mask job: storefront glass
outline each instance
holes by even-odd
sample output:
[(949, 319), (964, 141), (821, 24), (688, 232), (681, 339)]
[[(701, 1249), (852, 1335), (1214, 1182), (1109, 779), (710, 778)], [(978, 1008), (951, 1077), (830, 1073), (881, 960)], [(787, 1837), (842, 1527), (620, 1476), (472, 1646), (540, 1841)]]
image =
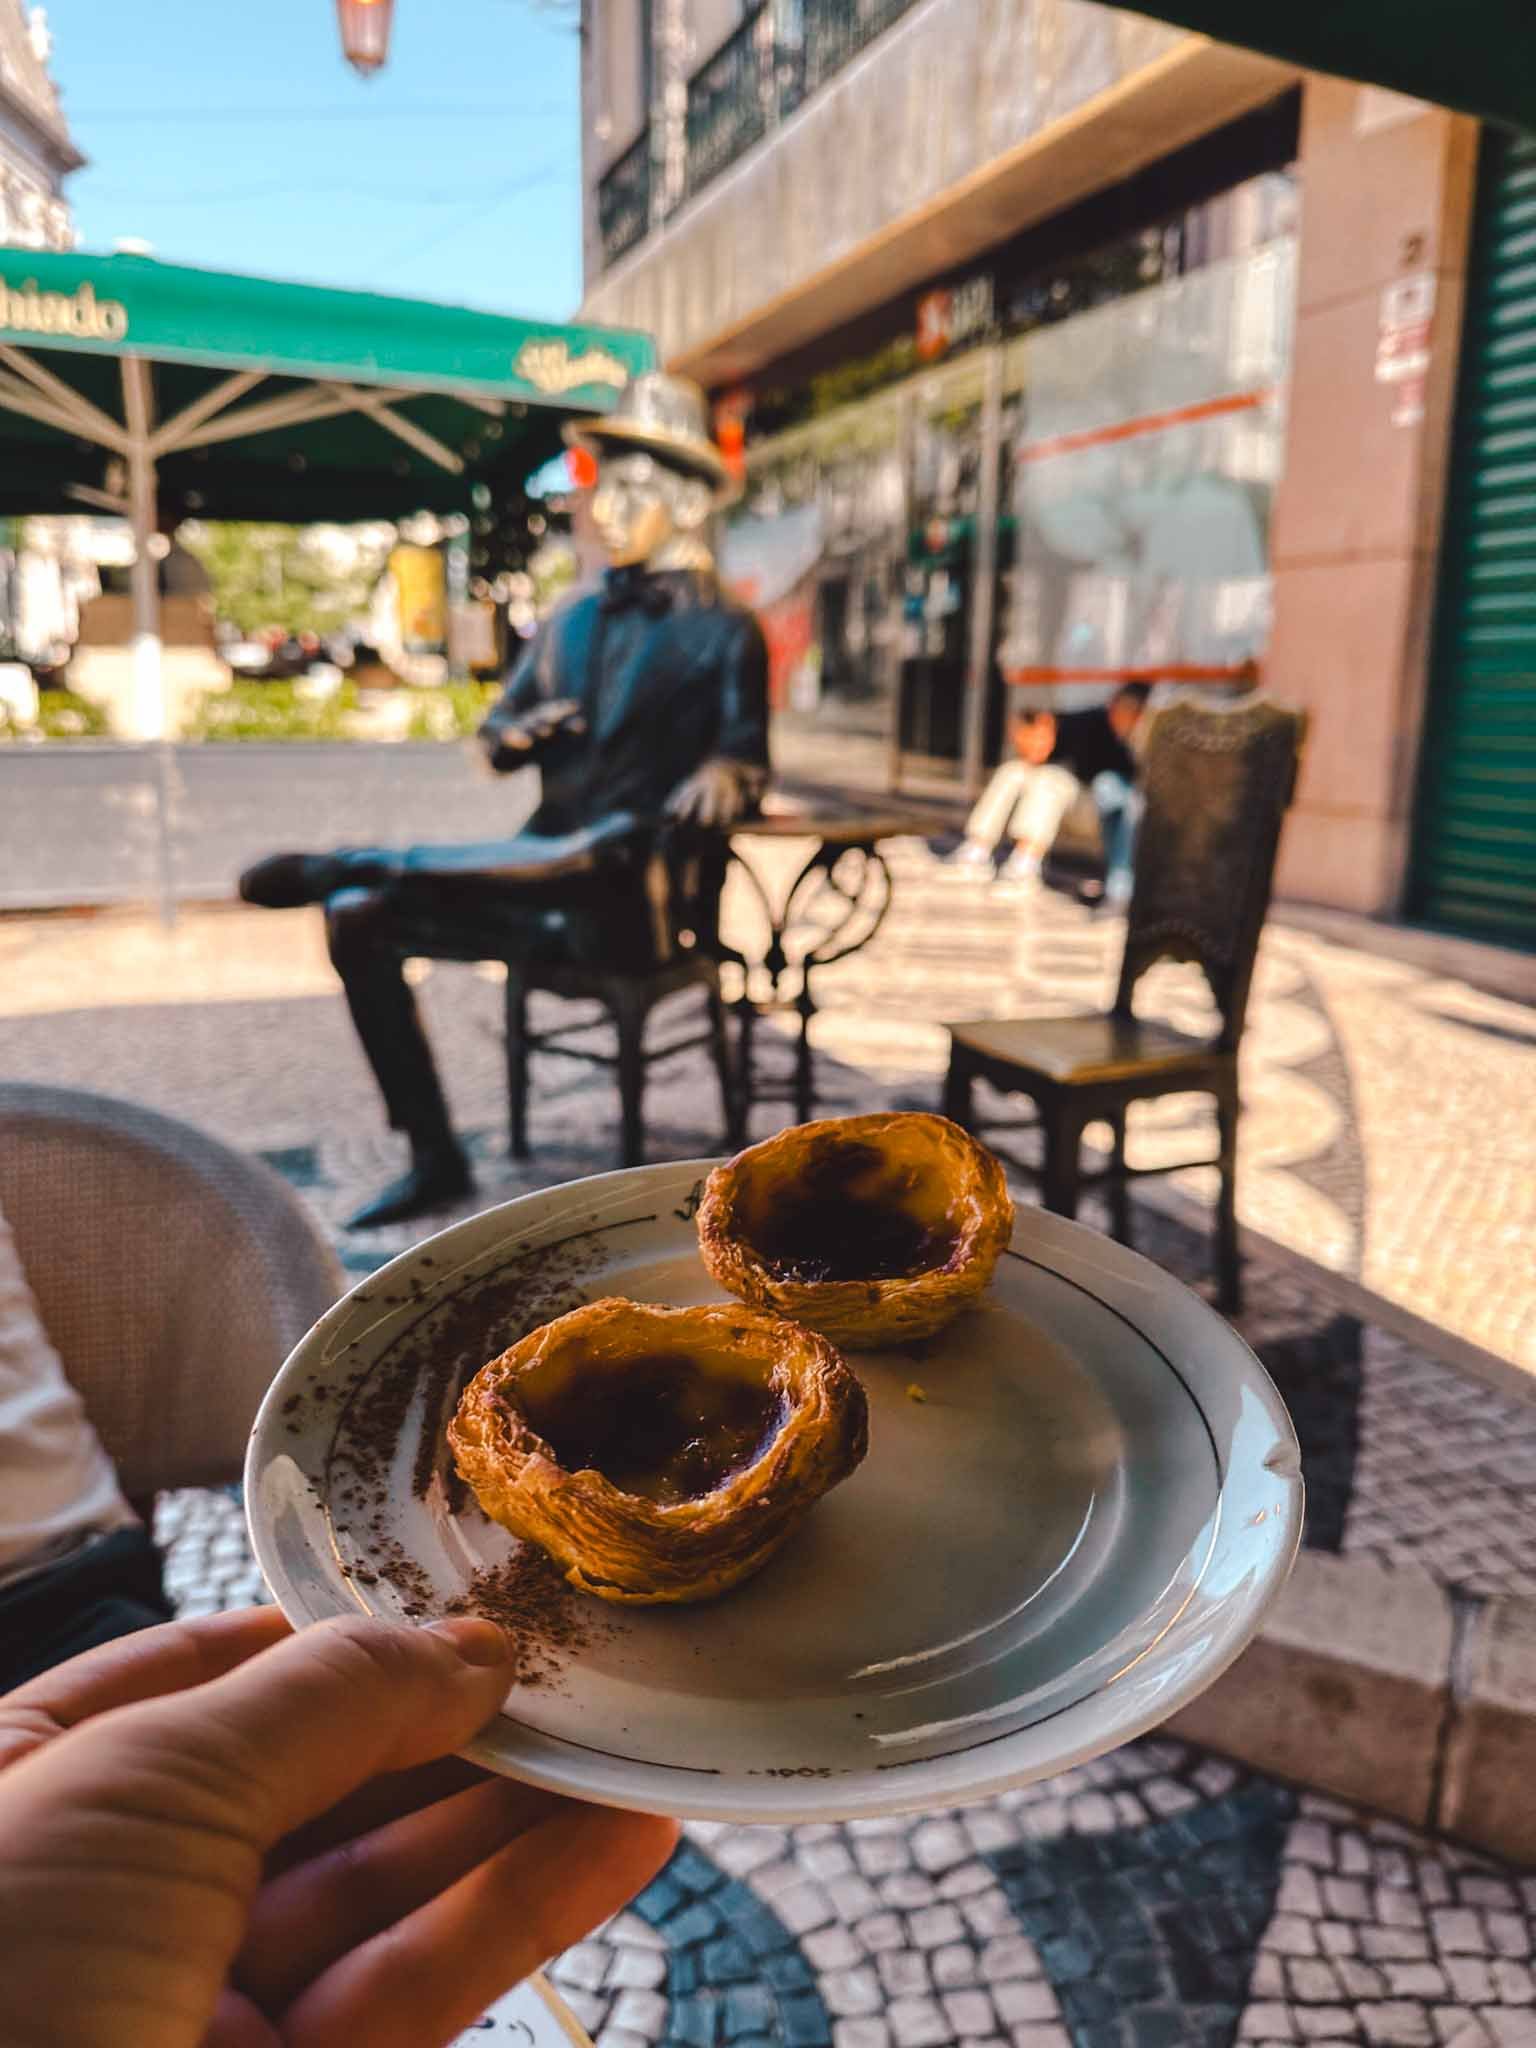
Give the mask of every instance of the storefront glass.
[(904, 400), (887, 394), (776, 439), (750, 467), (746, 491), (722, 538), (719, 561), (726, 582), (759, 612), (770, 647), (770, 690), (781, 769), (814, 768), (818, 735), (838, 734), (845, 773), (856, 755), (866, 778), (879, 783), (887, 773), (895, 717), (905, 581), (903, 551), (907, 526)]
[(1202, 682), (1232, 681), (1265, 650), (1269, 627), (1268, 532), (1283, 453), (1283, 411), (1294, 289), (1294, 243), (1287, 238), (1236, 260), (1220, 261), (1009, 343), (1004, 360), (1007, 556), (1003, 571), (997, 665), (1010, 682), (1054, 689), (1058, 703), (1141, 673)]
[[(1010, 685), (1059, 704), (1099, 700), (1126, 673), (1219, 682), (1238, 677), (1266, 646), (1269, 620), (1268, 532), (1283, 452), (1283, 412), (1294, 298), (1295, 178), (1282, 170), (1253, 177), (1170, 219), (1014, 283), (948, 288), (923, 301), (900, 381), (749, 446), (747, 487), (720, 547), (725, 579), (764, 615), (781, 757), (826, 777), (877, 784), (974, 778), (998, 753)], [(819, 391), (904, 353), (891, 345), (820, 380)], [(932, 306), (949, 358), (921, 368)], [(980, 303), (985, 313), (953, 347), (945, 325)], [(778, 417), (818, 395), (773, 392)]]
[(909, 533), (904, 564), (898, 723), (900, 751), (910, 768), (954, 774), (962, 754), (970, 627), (979, 576), (988, 573), (979, 547), (982, 498), (984, 359), (980, 351), (914, 381)]

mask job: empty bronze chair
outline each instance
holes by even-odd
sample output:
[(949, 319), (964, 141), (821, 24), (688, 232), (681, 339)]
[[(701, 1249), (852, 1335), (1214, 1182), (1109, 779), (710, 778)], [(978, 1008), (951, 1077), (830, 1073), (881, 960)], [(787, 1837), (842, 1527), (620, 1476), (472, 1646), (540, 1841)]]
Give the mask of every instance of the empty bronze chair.
[[(1236, 1139), (1239, 1110), (1238, 1054), (1258, 944), (1268, 907), (1281, 826), (1294, 790), (1306, 725), (1305, 715), (1257, 698), (1229, 711), (1179, 702), (1158, 715), (1147, 744), (1145, 804), (1117, 995), (1108, 1014), (953, 1023), (944, 1107), (951, 1118), (974, 1130), (973, 1085), (978, 1076), (1000, 1090), (1027, 1095), (1035, 1106), (1044, 1151), (1039, 1177), (1044, 1207), (1072, 1217), (1084, 1186), (1105, 1188), (1115, 1236), (1129, 1241), (1128, 1181), (1139, 1174), (1215, 1164), (1221, 1175), (1215, 1222), (1215, 1253), (1220, 1305), (1232, 1313), (1242, 1304), (1235, 1206)], [(1181, 1092), (1207, 1093), (1215, 1099), (1219, 1138), (1217, 1158), (1142, 1169), (1126, 1167), (1126, 1107), (1134, 1100)], [(1219, 1029), (1209, 1041), (1133, 1014), (1137, 983), (1162, 958), (1199, 963), (1219, 1013)], [(1109, 1166), (1087, 1177), (1081, 1170), (1081, 1139), (1087, 1123), (1106, 1120), (1113, 1136)]]

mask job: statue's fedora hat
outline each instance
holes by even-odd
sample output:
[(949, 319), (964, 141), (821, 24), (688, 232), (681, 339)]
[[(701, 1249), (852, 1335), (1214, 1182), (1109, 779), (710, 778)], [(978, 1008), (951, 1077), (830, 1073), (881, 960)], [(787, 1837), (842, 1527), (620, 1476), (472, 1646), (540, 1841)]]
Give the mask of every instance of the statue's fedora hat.
[(706, 399), (701, 389), (691, 381), (654, 370), (637, 376), (625, 387), (613, 411), (603, 416), (569, 421), (563, 431), (569, 445), (584, 447), (597, 456), (625, 451), (646, 452), (709, 483), (722, 502), (734, 494), (735, 483), (722, 452), (709, 435)]

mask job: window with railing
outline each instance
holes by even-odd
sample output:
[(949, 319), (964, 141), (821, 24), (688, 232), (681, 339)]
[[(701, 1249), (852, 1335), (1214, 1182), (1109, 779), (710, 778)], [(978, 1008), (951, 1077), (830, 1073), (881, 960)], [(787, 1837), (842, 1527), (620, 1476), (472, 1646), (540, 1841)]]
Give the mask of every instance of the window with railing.
[(650, 224), (651, 192), (651, 136), (648, 124), (633, 144), (609, 168), (598, 186), (598, 225), (604, 261), (610, 265), (645, 236)]
[(914, 5), (916, 0), (799, 0), (802, 31), (803, 95), (812, 94)]
[(687, 85), (686, 128), (686, 184), (689, 195), (699, 191), (765, 134), (772, 112), (772, 11), (766, 0), (747, 12), (739, 26), (693, 75)]
[[(675, 204), (700, 192), (916, 4), (916, 0), (777, 0), (757, 0), (734, 31), (694, 73), (687, 83), (685, 126), (686, 161), (681, 193), (657, 208), (657, 222)], [(598, 187), (599, 230), (605, 264), (610, 264), (641, 240), (652, 224), (651, 140), (648, 132), (605, 173)]]

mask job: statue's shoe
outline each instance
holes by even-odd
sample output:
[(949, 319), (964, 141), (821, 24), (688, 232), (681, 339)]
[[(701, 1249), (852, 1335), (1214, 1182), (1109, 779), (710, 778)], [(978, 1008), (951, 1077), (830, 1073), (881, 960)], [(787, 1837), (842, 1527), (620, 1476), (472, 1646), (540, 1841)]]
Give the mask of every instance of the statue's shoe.
[(242, 873), (237, 887), (242, 901), (263, 907), (287, 908), (318, 903), (342, 885), (347, 876), (342, 862), (334, 855), (286, 853), (265, 858)]
[(349, 1218), (345, 1227), (351, 1230), (371, 1229), (410, 1219), (458, 1200), (473, 1189), (473, 1179), (464, 1155), (456, 1149), (417, 1160), (403, 1177), (391, 1184)]

